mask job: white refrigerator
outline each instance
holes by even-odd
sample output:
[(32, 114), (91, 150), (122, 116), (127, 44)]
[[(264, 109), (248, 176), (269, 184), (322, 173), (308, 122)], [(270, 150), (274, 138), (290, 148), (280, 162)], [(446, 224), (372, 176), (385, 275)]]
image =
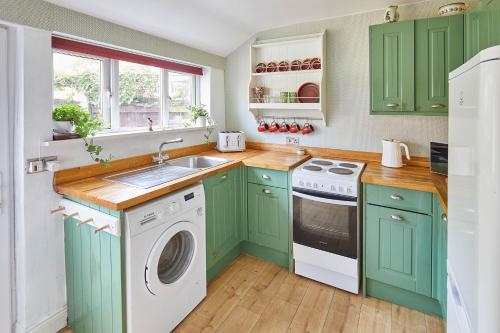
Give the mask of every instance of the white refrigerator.
[(500, 332), (500, 144), (500, 45), (481, 51), (481, 52), (449, 75), (449, 154), (448, 195), (448, 267), (447, 330), (451, 333), (496, 333)]

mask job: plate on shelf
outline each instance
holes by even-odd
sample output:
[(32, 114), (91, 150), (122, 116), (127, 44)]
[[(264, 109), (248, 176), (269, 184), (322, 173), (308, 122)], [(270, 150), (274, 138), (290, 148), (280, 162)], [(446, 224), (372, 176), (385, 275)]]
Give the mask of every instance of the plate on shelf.
[(320, 99), (320, 92), (319, 85), (315, 83), (309, 82), (307, 82), (300, 86), (297, 93), (298, 99), (300, 103), (319, 103)]

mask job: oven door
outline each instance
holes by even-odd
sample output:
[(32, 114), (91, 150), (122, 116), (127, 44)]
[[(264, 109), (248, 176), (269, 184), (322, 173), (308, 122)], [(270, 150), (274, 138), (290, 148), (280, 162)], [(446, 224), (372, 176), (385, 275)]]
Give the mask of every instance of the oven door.
[(325, 251), (350, 258), (357, 259), (358, 255), (358, 215), (357, 198), (324, 193), (315, 191), (293, 188), (293, 239), (295, 243)]

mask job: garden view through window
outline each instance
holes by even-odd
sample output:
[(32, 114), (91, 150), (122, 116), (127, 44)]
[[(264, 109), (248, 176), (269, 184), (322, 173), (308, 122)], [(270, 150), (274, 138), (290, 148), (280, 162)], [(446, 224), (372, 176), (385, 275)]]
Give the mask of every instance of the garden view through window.
[(148, 119), (152, 120), (154, 128), (183, 127), (189, 125), (190, 113), (186, 106), (199, 104), (198, 76), (130, 62), (71, 53), (55, 51), (53, 55), (54, 66), (53, 85), (53, 101), (54, 107), (64, 104), (78, 104), (93, 117), (102, 119), (106, 129), (113, 131), (141, 129), (148, 127)]

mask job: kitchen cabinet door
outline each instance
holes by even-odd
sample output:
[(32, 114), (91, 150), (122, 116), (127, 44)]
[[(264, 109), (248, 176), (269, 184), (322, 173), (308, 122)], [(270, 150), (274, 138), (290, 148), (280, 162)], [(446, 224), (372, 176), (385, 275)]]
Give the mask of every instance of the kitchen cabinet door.
[(248, 217), (249, 241), (259, 245), (274, 249), (283, 252), (288, 252), (289, 244), (288, 191), (285, 189), (248, 183)]
[(371, 279), (423, 295), (431, 297), (432, 273), (432, 216), (371, 205), (366, 205), (366, 241), (366, 276)]
[(225, 172), (208, 178), (203, 181), (205, 191), (206, 205), (206, 236), (207, 258), (207, 269), (211, 268), (218, 260), (222, 258), (241, 242), (241, 169), (237, 168)]
[(414, 20), (395, 23), (370, 26), (370, 51), (371, 95), (371, 114), (388, 114), (401, 112), (414, 111), (415, 107), (414, 88)]
[(448, 76), (450, 72), (463, 64), (464, 57), (463, 56), (464, 49), (463, 34), (463, 15), (425, 19), (415, 21), (415, 29), (416, 37), (415, 41), (416, 63), (415, 79), (416, 85), (416, 112), (437, 115), (447, 115), (448, 111)]
[(441, 307), (443, 317), (446, 317), (447, 299), (447, 268), (446, 264), (447, 260), (447, 217), (442, 208), (436, 196), (434, 199), (434, 219), (433, 221), (435, 233), (434, 238), (434, 251), (433, 260), (435, 260), (434, 269), (434, 277), (433, 282), (435, 287), (433, 289), (433, 297), (437, 299)]
[(500, 44), (500, 0), (481, 1), (474, 10), (465, 15), (465, 61), (469, 60), (480, 51), (489, 47)]

